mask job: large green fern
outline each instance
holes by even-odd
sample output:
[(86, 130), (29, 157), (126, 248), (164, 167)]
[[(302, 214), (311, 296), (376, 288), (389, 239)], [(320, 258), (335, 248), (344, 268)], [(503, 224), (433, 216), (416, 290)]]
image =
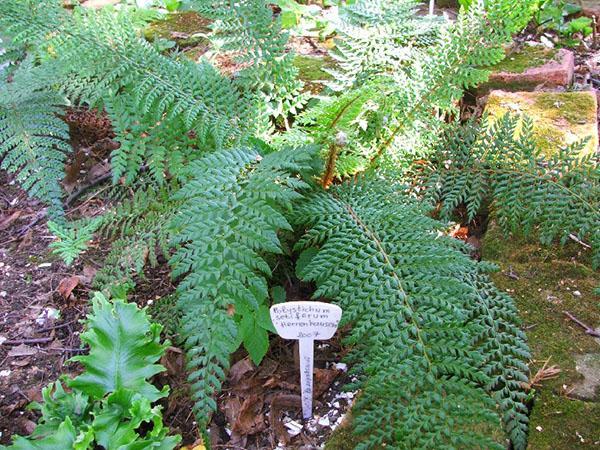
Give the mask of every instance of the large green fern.
[(505, 448), (490, 437), (500, 422), (494, 400), (501, 406), (511, 439), (516, 448), (526, 448), (527, 420), (523, 382), (527, 381), (527, 349), (511, 299), (499, 293), (481, 272), (482, 268), (470, 258), (461, 243), (441, 234), (442, 224), (425, 216), (428, 209), (385, 181), (360, 180), (307, 196), (296, 215), (308, 228), (297, 249), (317, 248), (318, 252), (300, 272), (302, 278), (318, 283), (314, 296), (332, 299), (344, 309), (343, 322), (353, 326), (346, 342), (352, 349), (349, 359), (360, 375), (361, 394), (353, 411), (356, 431), (367, 436), (357, 448), (380, 448), (387, 445), (396, 448)]
[[(292, 230), (283, 214), (300, 195), (296, 191), (307, 186), (296, 174), (306, 169), (311, 158), (311, 152), (307, 149), (290, 150), (263, 155), (253, 148), (243, 148), (213, 153), (191, 164), (189, 168), (190, 179), (174, 198), (183, 203), (173, 222), (174, 244), (180, 246), (170, 260), (175, 277), (184, 276), (178, 287), (188, 365), (195, 412), (199, 422), (205, 425), (216, 405), (212, 395), (219, 391), (225, 375), (224, 371), (229, 365), (229, 355), (242, 343), (258, 363), (268, 348), (268, 278), (270, 269), (263, 256), (267, 253), (281, 253), (281, 248), (277, 234), (278, 230)], [(238, 331), (236, 319), (241, 323)]]

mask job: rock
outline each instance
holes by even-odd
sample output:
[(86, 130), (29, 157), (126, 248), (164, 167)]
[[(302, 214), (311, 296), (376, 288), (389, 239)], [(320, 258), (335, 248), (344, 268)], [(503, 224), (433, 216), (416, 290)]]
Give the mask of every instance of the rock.
[(507, 113), (518, 114), (523, 114), (533, 119), (534, 138), (538, 146), (547, 157), (553, 156), (560, 148), (587, 138), (590, 139), (580, 155), (594, 154), (598, 148), (597, 103), (596, 93), (590, 91), (568, 92), (559, 93), (543, 92), (517, 92), (491, 91), (487, 101), (486, 110), (490, 117), (498, 119)]
[(212, 21), (203, 17), (194, 11), (186, 11), (173, 13), (166, 15), (164, 19), (155, 22), (149, 25), (144, 32), (145, 38), (151, 42), (157, 39), (164, 39), (173, 41), (181, 48), (192, 50), (200, 49), (203, 53), (208, 49), (209, 45), (207, 36), (210, 32), (210, 25)]
[(575, 368), (584, 378), (572, 388), (570, 395), (586, 401), (596, 401), (600, 399), (600, 353), (589, 354), (579, 355), (575, 358), (576, 364)]
[(522, 49), (513, 53), (509, 53), (504, 60), (492, 68), (493, 71), (488, 82), (482, 85), (478, 90), (480, 94), (495, 89), (501, 89), (507, 91), (514, 91), (533, 90), (540, 87), (546, 88), (567, 87), (572, 83), (574, 75), (575, 58), (573, 52), (566, 49), (557, 50), (540, 46), (526, 46)]

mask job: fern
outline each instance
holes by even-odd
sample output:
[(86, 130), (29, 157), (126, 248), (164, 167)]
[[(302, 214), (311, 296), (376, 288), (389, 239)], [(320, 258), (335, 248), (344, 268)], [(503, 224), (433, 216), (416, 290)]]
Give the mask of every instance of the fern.
[(62, 177), (66, 155), (70, 150), (67, 125), (58, 116), (61, 112), (60, 106), (65, 102), (59, 97), (45, 92), (36, 91), (21, 95), (8, 85), (0, 88), (0, 168), (17, 174), (16, 179), (31, 196), (36, 197), (47, 204), (49, 217), (62, 221), (62, 192), (59, 181)]
[[(564, 245), (572, 233), (580, 239), (589, 239), (593, 248), (593, 262), (595, 267), (600, 266), (600, 167), (591, 156), (579, 157), (583, 143), (578, 143), (559, 151), (550, 160), (538, 150), (534, 140), (531, 120), (508, 115), (494, 123), (471, 124), (451, 132), (433, 159), (426, 183), (429, 187), (429, 195), (442, 203), (441, 215), (447, 219), (457, 207), (465, 205), (469, 221), (485, 207), (489, 208), (505, 231), (520, 232), (527, 234), (538, 233), (541, 243), (548, 244), (558, 237)], [(522, 130), (517, 133), (520, 122)]]
[(244, 0), (240, 1), (222, 0), (191, 0), (190, 5), (204, 16), (214, 20), (212, 38), (218, 50), (230, 53), (242, 63), (242, 68), (236, 74), (236, 83), (244, 89), (259, 92), (266, 105), (266, 114), (277, 118), (282, 117), (287, 124), (287, 115), (297, 113), (306, 101), (302, 92), (303, 83), (298, 79), (298, 70), (293, 63), (294, 54), (285, 49), (288, 39), (288, 33), (282, 30), (280, 17), (274, 18), (270, 2), (263, 0)]
[(71, 223), (67, 225), (61, 225), (51, 221), (47, 223), (48, 229), (55, 235), (55, 240), (49, 245), (53, 252), (61, 257), (69, 267), (80, 254), (88, 248), (88, 244), (92, 240), (94, 232), (100, 225), (99, 219), (92, 219), (83, 224), (79, 224)]
[[(241, 93), (232, 81), (222, 76), (216, 69), (206, 62), (197, 65), (190, 61), (177, 61), (164, 55), (140, 36), (126, 8), (118, 12), (111, 10), (92, 11), (86, 8), (75, 8), (74, 14), (61, 13), (60, 0), (35, 1), (24, 0), (16, 2), (3, 2), (0, 6), (0, 24), (14, 36), (20, 36), (27, 32), (32, 34), (26, 41), (48, 62), (28, 71), (29, 77), (18, 85), (23, 92), (35, 88), (58, 86), (73, 103), (85, 102), (92, 106), (118, 102), (121, 110), (136, 111), (143, 116), (151, 115), (155, 121), (181, 119), (187, 131), (193, 131), (204, 146), (210, 148), (220, 148), (237, 142), (249, 133), (256, 132), (260, 116), (257, 112), (258, 100), (253, 100), (250, 93)], [(132, 129), (135, 124), (135, 120), (128, 123)], [(138, 166), (130, 169), (137, 174)]]
[(504, 448), (490, 437), (499, 422), (493, 397), (502, 408), (510, 435), (516, 448), (525, 448), (527, 420), (522, 383), (526, 381), (528, 351), (511, 300), (498, 292), (481, 272), (481, 268), (467, 256), (465, 248), (455, 240), (440, 235), (442, 224), (427, 217), (425, 208), (384, 181), (361, 180), (332, 188), (330, 192), (317, 192), (307, 197), (296, 215), (309, 229), (296, 247), (300, 249), (318, 247), (318, 252), (301, 271), (300, 276), (307, 281), (316, 281), (318, 288), (313, 297), (329, 297), (344, 309), (344, 322), (353, 326), (346, 343), (352, 348), (349, 358), (361, 375), (360, 386), (362, 392), (353, 411), (356, 432), (367, 436), (357, 448), (380, 448), (387, 445), (396, 448)]
[[(173, 277), (184, 276), (178, 287), (179, 301), (183, 316), (182, 332), (188, 357), (188, 366), (195, 414), (200, 424), (206, 425), (211, 412), (217, 408), (212, 396), (218, 391), (225, 376), (224, 369), (229, 366), (229, 355), (243, 342), (257, 363), (264, 355), (268, 346), (265, 327), (261, 327), (261, 318), (268, 309), (267, 279), (271, 270), (262, 255), (266, 253), (281, 253), (277, 231), (291, 229), (283, 213), (299, 195), (295, 190), (304, 188), (306, 184), (294, 175), (305, 168), (311, 157), (309, 150), (288, 150), (261, 156), (255, 149), (235, 149), (211, 154), (191, 164), (189, 168), (190, 179), (176, 195), (175, 200), (182, 201), (181, 209), (174, 219), (174, 244), (180, 246), (170, 260)], [(238, 336), (235, 314), (243, 324), (242, 329), (250, 332)]]
[[(487, 2), (487, 6), (475, 5), (467, 12), (463, 11), (454, 23), (438, 18), (416, 16), (414, 10), (417, 3), (411, 0), (388, 2), (377, 0), (359, 0), (341, 10), (338, 27), (339, 39), (333, 54), (337, 62), (337, 69), (331, 71), (335, 80), (330, 86), (338, 93), (333, 99), (327, 99), (312, 112), (308, 112), (309, 122), (319, 122), (317, 112), (326, 117), (348, 116), (348, 120), (338, 119), (337, 126), (331, 128), (328, 136), (319, 136), (320, 142), (327, 142), (341, 131), (350, 138), (337, 160), (336, 175), (343, 177), (362, 171), (366, 167), (378, 166), (407, 167), (411, 158), (427, 156), (432, 150), (446, 118), (458, 112), (457, 105), (465, 90), (486, 80), (489, 72), (486, 68), (504, 58), (503, 44), (508, 42), (511, 33), (527, 22), (533, 1), (529, 0), (517, 6), (513, 0), (502, 0)], [(307, 121), (301, 118), (299, 122), (305, 133), (312, 134), (312, 128), (306, 126)], [(370, 92), (369, 96), (352, 96), (355, 91)], [(510, 13), (505, 20), (499, 11), (508, 10), (511, 5)]]

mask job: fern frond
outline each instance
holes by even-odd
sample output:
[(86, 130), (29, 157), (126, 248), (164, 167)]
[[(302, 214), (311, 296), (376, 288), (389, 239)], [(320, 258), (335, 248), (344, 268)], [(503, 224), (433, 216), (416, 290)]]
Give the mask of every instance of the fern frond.
[(94, 284), (99, 288), (133, 282), (133, 278), (137, 275), (143, 275), (143, 271), (146, 266), (156, 267), (159, 263), (158, 258), (168, 259), (172, 235), (169, 225), (180, 205), (171, 199), (172, 191), (178, 188), (173, 182), (159, 189), (154, 188), (152, 184), (145, 186), (141, 183), (136, 184), (137, 189), (133, 197), (125, 199), (101, 218), (101, 223), (98, 234), (105, 239), (114, 240), (110, 252), (106, 258), (103, 266), (94, 279)]
[[(498, 301), (498, 293), (458, 242), (441, 234), (442, 224), (426, 216), (427, 208), (384, 181), (362, 179), (307, 196), (296, 216), (309, 228), (296, 248), (318, 247), (318, 252), (301, 272), (302, 279), (317, 282), (318, 289), (313, 296), (331, 298), (344, 309), (344, 322), (353, 325), (347, 344), (353, 345), (350, 357), (362, 377), (360, 384), (362, 391), (353, 412), (356, 431), (368, 436), (358, 448), (380, 448), (387, 445), (396, 448), (504, 448), (490, 436), (500, 423), (493, 398), (497, 399), (509, 420), (509, 430), (515, 443), (525, 442), (527, 418), (516, 414), (525, 410), (520, 385), (526, 371), (527, 349), (509, 298)], [(494, 324), (493, 319), (501, 319), (502, 326)], [(507, 355), (498, 355), (499, 347)]]
[(152, 111), (156, 121), (180, 117), (189, 130), (194, 130), (198, 136), (205, 137), (207, 146), (221, 147), (236, 142), (247, 132), (255, 131), (257, 102), (244, 101), (234, 84), (206, 62), (197, 65), (190, 61), (177, 61), (164, 55), (140, 36), (126, 9), (119, 12), (108, 9), (97, 11), (77, 7), (71, 16), (56, 18), (49, 11), (53, 11), (61, 1), (41, 0), (38, 7), (28, 8), (30, 1), (2, 3), (0, 7), (0, 24), (6, 24), (14, 35), (19, 36), (29, 29), (37, 38), (37, 49), (46, 50), (48, 63), (42, 66), (37, 73), (51, 70), (54, 79), (50, 83), (57, 84), (75, 102), (85, 102), (94, 105), (121, 95), (130, 106), (130, 110), (136, 110), (145, 115)]
[[(595, 267), (600, 266), (600, 166), (591, 156), (579, 157), (583, 143), (577, 143), (561, 150), (548, 160), (537, 148), (532, 133), (532, 125), (529, 119), (522, 120), (516, 116), (506, 115), (491, 126), (486, 120), (480, 124), (470, 124), (449, 134), (435, 156), (428, 177), (429, 195), (442, 202), (442, 216), (447, 219), (458, 206), (465, 204), (469, 221), (480, 211), (483, 205), (488, 206), (504, 230), (529, 234), (536, 232), (542, 243), (547, 244), (558, 238), (564, 244), (572, 233), (580, 239), (589, 239), (593, 249), (593, 260)], [(520, 122), (522, 130), (517, 131)]]
[(213, 19), (211, 38), (218, 50), (230, 53), (244, 65), (236, 74), (236, 82), (242, 89), (260, 93), (260, 97), (266, 104), (266, 114), (277, 118), (281, 117), (287, 120), (287, 114), (296, 114), (307, 100), (302, 93), (303, 84), (298, 77), (298, 70), (293, 63), (294, 55), (285, 49), (290, 35), (281, 28), (281, 19), (274, 16), (269, 0), (243, 0), (239, 1), (221, 0), (191, 0), (190, 6), (204, 16)]
[(311, 158), (311, 152), (303, 149), (282, 151), (262, 156), (254, 149), (234, 149), (210, 154), (192, 163), (189, 169), (190, 179), (173, 198), (183, 203), (173, 222), (173, 244), (179, 247), (170, 260), (173, 277), (183, 276), (178, 288), (181, 309), (184, 315), (182, 333), (188, 358), (189, 379), (195, 404), (194, 411), (199, 422), (205, 426), (216, 404), (212, 397), (220, 388), (225, 375), (223, 369), (229, 366), (229, 356), (240, 344), (233, 313), (257, 321), (262, 310), (267, 307), (268, 293), (266, 277), (270, 274), (270, 268), (262, 255), (266, 253), (281, 253), (281, 248), (277, 234), (278, 230), (292, 230), (283, 213), (301, 196), (295, 191), (307, 185), (294, 175), (304, 169)]
[(13, 90), (11, 85), (6, 85), (0, 88), (0, 168), (17, 174), (16, 179), (27, 192), (47, 204), (49, 217), (60, 221), (63, 214), (62, 201), (62, 190), (59, 183), (63, 176), (66, 154), (71, 150), (68, 140), (68, 126), (57, 116), (62, 112), (60, 106), (64, 104), (64, 100), (56, 95), (34, 91), (25, 96), (20, 95)]

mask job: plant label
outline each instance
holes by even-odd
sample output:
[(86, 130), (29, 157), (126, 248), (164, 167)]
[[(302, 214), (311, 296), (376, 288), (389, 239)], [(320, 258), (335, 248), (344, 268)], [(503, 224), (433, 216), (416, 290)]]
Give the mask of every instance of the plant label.
[(285, 339), (299, 339), (300, 371), (303, 419), (309, 419), (312, 415), (313, 385), (314, 351), (314, 340), (326, 340), (332, 338), (336, 331), (343, 312), (339, 306), (327, 303), (307, 301), (296, 301), (272, 305), (270, 309), (271, 319), (278, 334)]

